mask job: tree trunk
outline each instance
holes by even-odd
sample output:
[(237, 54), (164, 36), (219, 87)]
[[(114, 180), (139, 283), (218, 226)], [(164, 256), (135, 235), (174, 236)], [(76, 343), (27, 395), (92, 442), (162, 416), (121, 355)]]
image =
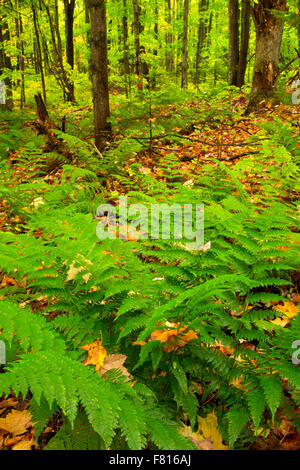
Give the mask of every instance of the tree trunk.
[(54, 5), (54, 22), (56, 35), (57, 41), (57, 46), (59, 53), (61, 57), (63, 56), (62, 43), (59, 26), (59, 17), (58, 4), (58, 0), (55, 0)]
[(93, 97), (95, 145), (101, 151), (105, 148), (106, 140), (111, 132), (111, 124), (106, 120), (110, 117), (109, 101), (108, 78), (107, 45), (106, 9), (105, 4), (105, 0), (89, 0), (90, 15), (91, 21), (91, 63), (92, 81)]
[(143, 32), (144, 28), (141, 23), (140, 19), (141, 13), (141, 8), (137, 0), (133, 0), (134, 22), (135, 51), (136, 53), (136, 74), (139, 78), (138, 86), (141, 90), (142, 86), (142, 82), (139, 80), (143, 77), (148, 80), (149, 70), (145, 57), (144, 59), (145, 53), (145, 47), (140, 44), (140, 34)]
[(88, 49), (87, 53), (88, 57), (87, 56), (88, 66), (88, 70), (90, 81), (91, 79), (91, 41), (90, 22), (90, 13), (88, 4), (88, 0), (84, 0), (85, 14), (85, 24), (89, 26), (89, 30), (88, 28), (86, 35), (86, 38)]
[[(65, 20), (65, 26), (66, 48), (66, 54), (67, 62), (71, 69), (74, 70), (74, 45), (73, 36), (74, 16), (75, 0), (64, 0)], [(70, 80), (69, 78), (70, 86), (67, 92), (66, 99), (71, 102), (75, 102), (74, 89), (74, 83), (72, 77)]]
[(189, 0), (184, 0), (184, 8), (183, 29), (183, 37), (182, 58), (181, 83), (181, 88), (185, 89), (187, 88), (188, 80), (188, 26), (189, 4)]
[(25, 108), (26, 101), (25, 90), (25, 64), (24, 47), (23, 32), (24, 34), (23, 24), (21, 15), (19, 15), (19, 20), (21, 39), (21, 44), (20, 42), (21, 49), (20, 60), (21, 80), (21, 93), (20, 97), (21, 105), (21, 109)]
[(59, 84), (63, 90), (64, 97), (65, 99), (68, 95), (72, 96), (73, 84), (68, 75), (65, 69), (62, 55), (58, 45), (57, 34), (55, 23), (48, 4), (45, 0), (40, 0), (42, 1), (48, 16), (53, 54), (53, 62), (52, 67), (54, 71), (55, 76)]
[[(154, 33), (155, 45), (153, 50), (153, 54), (155, 58), (153, 65), (152, 71), (151, 82), (151, 86), (155, 89), (157, 76), (156, 75), (156, 68), (158, 52), (158, 40), (159, 20), (158, 0), (155, 0), (155, 6), (154, 10), (155, 18), (154, 29)], [(148, 72), (149, 74), (149, 70), (148, 68)]]
[(242, 0), (242, 8), (241, 31), (241, 43), (239, 59), (238, 68), (237, 87), (243, 87), (245, 80), (245, 75), (247, 63), (247, 59), (249, 42), (250, 20), (250, 0)]
[(36, 44), (37, 60), (38, 64), (37, 68), (39, 69), (41, 78), (42, 89), (44, 102), (46, 103), (47, 101), (46, 90), (44, 74), (42, 59), (42, 55), (39, 30), (38, 19), (35, 6), (32, 0), (31, 2), (31, 7), (33, 15), (33, 21), (36, 39)]
[(251, 112), (260, 101), (274, 96), (276, 89), (277, 78), (279, 73), (279, 62), (283, 28), (283, 19), (278, 16), (274, 16), (271, 11), (272, 9), (281, 12), (285, 12), (287, 0), (260, 0), (259, 3), (255, 3), (252, 10), (256, 31), (256, 52), (252, 87), (247, 112)]
[(172, 17), (171, 0), (166, 0), (166, 20), (168, 24), (168, 31), (166, 35), (166, 71), (169, 73), (173, 72), (174, 68), (174, 60), (172, 48), (173, 41), (172, 26)]
[(228, 72), (228, 84), (232, 86), (237, 86), (238, 76), (239, 54), (239, 0), (229, 0), (229, 5), (228, 9), (229, 17), (229, 49)]
[[(24, 55), (23, 28), (22, 18), (21, 13), (15, 17), (16, 28), (17, 44), (18, 53), (17, 62), (18, 71), (20, 72), (20, 79), (18, 82), (18, 86), (20, 86), (20, 108), (23, 109), (25, 108), (25, 89), (24, 72), (25, 68)], [(17, 9), (19, 9), (19, 5), (17, 2), (16, 5)]]
[(136, 61), (135, 65), (136, 71), (136, 75), (139, 77), (141, 74), (141, 67), (140, 46), (140, 34), (141, 30), (140, 17), (141, 9), (139, 5), (137, 0), (133, 0), (134, 25), (134, 37), (135, 47)]
[(198, 0), (199, 2), (199, 20), (198, 31), (197, 46), (196, 53), (195, 74), (194, 81), (195, 85), (199, 84), (200, 78), (200, 69), (201, 55), (207, 33), (207, 26), (206, 17), (204, 20), (203, 15), (203, 13), (207, 11), (208, 7), (208, 0)]
[(123, 43), (123, 61), (124, 69), (125, 87), (126, 97), (128, 98), (129, 93), (130, 89), (130, 78), (129, 59), (128, 38), (128, 21), (127, 14), (128, 16), (127, 7), (127, 1), (123, 0), (123, 12), (122, 21)]
[[(300, 54), (300, 25), (300, 21), (299, 21), (298, 22), (298, 53)], [(298, 0), (298, 21), (299, 19), (300, 17), (300, 0)], [(298, 77), (300, 80), (300, 55), (299, 56), (299, 66)]]
[[(0, 90), (2, 100), (0, 100), (0, 110), (6, 110), (10, 111), (13, 109), (12, 86), (12, 82), (10, 77), (6, 77), (3, 81), (5, 86), (5, 90)], [(0, 76), (4, 69), (8, 69), (12, 71), (12, 66), (10, 57), (5, 54), (5, 48), (0, 48)], [(0, 44), (10, 40), (10, 35), (7, 22), (0, 17)]]

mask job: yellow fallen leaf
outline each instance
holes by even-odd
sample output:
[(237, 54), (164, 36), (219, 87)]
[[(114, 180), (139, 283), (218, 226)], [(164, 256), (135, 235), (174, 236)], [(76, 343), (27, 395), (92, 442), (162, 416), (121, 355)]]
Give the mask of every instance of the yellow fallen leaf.
[(95, 370), (98, 371), (103, 366), (107, 353), (106, 349), (101, 345), (103, 341), (99, 340), (96, 340), (96, 341), (88, 344), (84, 346), (80, 347), (81, 348), (87, 351), (88, 351), (88, 357), (83, 363), (85, 366), (90, 365), (95, 365)]
[(189, 437), (198, 447), (197, 443), (207, 446), (210, 442), (213, 450), (228, 450), (228, 446), (225, 446), (222, 441), (222, 437), (217, 428), (218, 424), (217, 418), (213, 411), (206, 416), (206, 418), (197, 417), (198, 421), (198, 428), (196, 432), (192, 432), (190, 426), (185, 426), (181, 432), (184, 436)]
[(192, 432), (192, 428), (189, 426), (184, 426), (184, 428), (179, 432), (185, 437), (186, 437), (191, 440), (196, 447), (200, 450), (214, 450), (212, 443), (210, 439), (203, 440), (202, 436), (200, 435), (196, 432)]
[(281, 319), (283, 318), (277, 317), (276, 319), (269, 321), (273, 324), (284, 327), (289, 324), (289, 319), (287, 318)]
[(298, 306), (291, 302), (284, 302), (284, 305), (276, 305), (274, 308), (275, 310), (285, 314), (289, 319), (294, 318), (298, 313)]
[(283, 314), (282, 316), (270, 321), (272, 323), (276, 325), (284, 327), (290, 323), (290, 319), (294, 318), (298, 313), (298, 308), (294, 303), (290, 302), (284, 302), (284, 304), (282, 305), (276, 305), (273, 309)]
[(0, 428), (14, 435), (19, 435), (24, 433), (32, 426), (31, 415), (28, 411), (24, 410), (25, 411), (19, 411), (14, 409), (4, 418), (0, 418)]
[(259, 428), (257, 431), (252, 425), (251, 427), (253, 430), (254, 435), (257, 437), (262, 437), (266, 438), (270, 434), (270, 430), (268, 429), (264, 430), (263, 428)]
[(202, 435), (204, 439), (210, 438), (212, 442), (213, 448), (216, 450), (228, 450), (227, 446), (223, 445), (222, 437), (218, 430), (218, 423), (217, 418), (214, 412), (212, 412), (205, 417), (207, 418), (202, 418), (198, 415), (198, 432)]
[(12, 447), (12, 450), (31, 450), (32, 446), (36, 445), (35, 444), (35, 440), (34, 437), (32, 437), (28, 440), (29, 439), (24, 439), (22, 440)]

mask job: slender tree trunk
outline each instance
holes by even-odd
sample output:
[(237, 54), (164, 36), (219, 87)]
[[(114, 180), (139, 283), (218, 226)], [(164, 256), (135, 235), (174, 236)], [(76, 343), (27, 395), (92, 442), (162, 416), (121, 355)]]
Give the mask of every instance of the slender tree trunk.
[[(300, 53), (300, 21), (298, 21), (298, 51), (300, 55)], [(300, 0), (298, 0), (298, 20), (300, 17)], [(300, 80), (300, 56), (299, 57), (299, 66), (298, 77)]]
[(91, 79), (91, 41), (90, 22), (90, 13), (88, 5), (88, 0), (84, 0), (85, 14), (85, 24), (88, 25), (87, 33), (86, 34), (86, 38), (88, 49), (87, 54), (88, 70), (90, 81)]
[(68, 95), (72, 96), (72, 82), (69, 77), (65, 69), (62, 56), (58, 46), (57, 33), (55, 25), (55, 21), (51, 13), (49, 6), (45, 0), (40, 0), (42, 1), (48, 16), (53, 54), (53, 64), (52, 66), (57, 80), (59, 84), (63, 90), (64, 97), (65, 99)]
[(181, 73), (182, 63), (182, 47), (179, 47), (182, 45), (183, 37), (183, 3), (180, 1), (176, 0), (175, 3), (175, 14), (174, 23), (180, 25), (182, 24), (182, 30), (177, 29), (176, 27), (177, 33), (177, 37), (175, 42), (176, 44), (176, 74), (178, 77)]
[(249, 102), (247, 112), (251, 112), (261, 100), (274, 96), (276, 89), (277, 79), (279, 72), (279, 62), (283, 28), (283, 19), (277, 15), (275, 17), (271, 10), (276, 10), (280, 13), (285, 11), (287, 0), (261, 0), (253, 5), (252, 12), (256, 30), (256, 52), (252, 88)]
[(35, 73), (36, 75), (40, 74), (39, 62), (38, 57), (37, 43), (36, 38), (34, 38), (33, 43), (33, 51), (34, 61)]
[(57, 48), (59, 53), (61, 57), (63, 56), (62, 43), (59, 25), (59, 15), (58, 4), (58, 0), (54, 0), (54, 23), (57, 41)]
[(173, 41), (173, 37), (172, 30), (173, 26), (172, 17), (172, 11), (171, 0), (166, 0), (166, 20), (168, 24), (168, 30), (166, 36), (166, 71), (169, 73), (173, 72), (174, 68), (174, 60), (172, 47)]
[(122, 18), (123, 48), (123, 61), (124, 69), (125, 87), (126, 97), (128, 98), (130, 90), (130, 78), (129, 59), (128, 38), (128, 17), (127, 4), (127, 0), (123, 0), (123, 14)]
[(25, 64), (24, 47), (23, 32), (24, 34), (22, 18), (20, 14), (19, 16), (19, 22), (21, 38), (20, 45), (20, 61), (21, 81), (21, 96), (20, 94), (21, 104), (20, 102), (21, 109), (25, 108), (26, 101), (25, 92)]
[[(74, 16), (75, 0), (64, 0), (65, 22), (66, 51), (67, 62), (71, 69), (74, 70), (74, 42), (73, 38)], [(74, 89), (74, 85), (73, 78), (69, 78), (70, 85), (66, 97), (68, 101), (75, 102)]]
[[(23, 28), (22, 17), (19, 13), (15, 18), (16, 29), (17, 43), (18, 55), (17, 60), (17, 64), (18, 70), (20, 74), (20, 78), (18, 81), (18, 86), (20, 86), (20, 108), (24, 110), (25, 104), (25, 92), (24, 71), (25, 67), (24, 58), (24, 47), (23, 32)], [(19, 10), (19, 2), (16, 3), (17, 10)]]
[(207, 33), (207, 26), (206, 17), (204, 20), (203, 15), (207, 10), (208, 8), (208, 0), (198, 0), (199, 2), (199, 19), (197, 43), (196, 55), (195, 72), (194, 82), (196, 85), (199, 84), (200, 76), (200, 69), (201, 55)]
[(189, 4), (189, 0), (184, 0), (184, 8), (183, 29), (183, 38), (182, 57), (182, 61), (181, 82), (181, 88), (185, 89), (187, 88), (188, 80), (188, 26)]
[(154, 33), (155, 45), (153, 53), (156, 57), (158, 53), (157, 44), (158, 46), (158, 23), (159, 19), (158, 4), (158, 0), (155, 0), (155, 11), (154, 9), (155, 16)]
[(89, 0), (91, 24), (91, 60), (92, 82), (93, 96), (94, 118), (95, 146), (101, 151), (105, 148), (107, 138), (111, 131), (111, 124), (107, 121), (110, 115), (109, 101), (108, 78), (107, 43), (106, 13), (105, 0)]
[[(159, 19), (158, 0), (155, 0), (155, 6), (154, 13), (155, 15), (154, 32), (155, 45), (153, 50), (153, 54), (155, 58), (154, 65), (152, 69), (151, 84), (151, 86), (155, 89), (157, 76), (156, 75), (156, 68), (158, 52), (158, 41)], [(149, 69), (148, 68), (147, 73), (148, 74), (149, 73)]]
[(47, 103), (46, 89), (45, 82), (43, 66), (42, 59), (41, 45), (40, 38), (38, 20), (35, 6), (32, 0), (31, 2), (31, 7), (33, 15), (33, 21), (36, 39), (36, 49), (38, 64), (38, 68), (40, 72), (42, 88), (44, 102)]
[(245, 75), (247, 63), (247, 59), (249, 43), (250, 19), (250, 0), (242, 0), (242, 8), (241, 31), (241, 43), (239, 59), (238, 68), (237, 87), (243, 87), (245, 80)]
[(229, 5), (228, 9), (229, 17), (229, 50), (228, 73), (228, 81), (229, 85), (233, 86), (237, 86), (238, 76), (239, 54), (239, 0), (229, 0)]
[[(5, 53), (5, 47), (4, 42), (9, 41), (10, 39), (10, 35), (7, 22), (0, 17), (0, 76), (4, 70), (4, 69), (8, 69), (12, 71), (12, 66), (10, 57)], [(5, 110), (10, 111), (13, 109), (12, 86), (12, 82), (10, 77), (6, 77), (3, 81), (5, 86), (5, 91), (1, 89), (1, 98), (5, 98), (0, 103), (0, 110)]]
[(133, 0), (134, 22), (135, 51), (136, 53), (136, 73), (139, 78), (138, 86), (141, 90), (142, 86), (141, 78), (143, 77), (146, 78), (149, 86), (149, 70), (148, 65), (145, 58), (145, 47), (141, 45), (140, 40), (140, 34), (143, 32), (144, 28), (140, 21), (141, 13), (141, 8), (137, 0)]
[(44, 66), (45, 76), (48, 76), (51, 72), (51, 67), (50, 63), (48, 50), (46, 38), (43, 36), (41, 36), (41, 39), (43, 52)]
[(141, 67), (140, 46), (140, 34), (141, 30), (140, 17), (141, 9), (139, 5), (137, 0), (133, 0), (134, 25), (134, 40), (135, 44), (136, 64), (135, 62), (136, 75), (139, 77), (141, 74)]

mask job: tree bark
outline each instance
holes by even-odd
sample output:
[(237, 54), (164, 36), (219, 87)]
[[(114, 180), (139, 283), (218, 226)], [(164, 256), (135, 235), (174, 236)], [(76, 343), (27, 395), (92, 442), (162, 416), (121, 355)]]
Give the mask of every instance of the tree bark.
[(172, 26), (172, 15), (171, 0), (166, 0), (166, 20), (168, 24), (168, 29), (165, 40), (166, 40), (166, 71), (171, 74), (174, 70), (174, 60), (172, 48), (173, 41)]
[(198, 27), (196, 57), (195, 70), (195, 74), (194, 81), (195, 85), (199, 84), (200, 78), (200, 66), (202, 50), (204, 45), (207, 33), (207, 24), (206, 19), (203, 18), (203, 13), (207, 11), (208, 7), (208, 0), (199, 0), (199, 23)]
[[(2, 47), (0, 49), (0, 76), (4, 69), (8, 69), (12, 71), (12, 66), (10, 57), (5, 53), (4, 42), (10, 40), (10, 35), (7, 22), (0, 17), (0, 43)], [(3, 80), (5, 85), (5, 101), (2, 105), (0, 102), (0, 110), (5, 110), (10, 111), (13, 109), (12, 86), (12, 82), (10, 77), (7, 77)]]
[(239, 0), (229, 0), (229, 5), (228, 9), (229, 17), (229, 46), (228, 69), (228, 84), (232, 86), (237, 86), (238, 76), (239, 54)]
[(140, 8), (137, 2), (137, 0), (133, 0), (133, 4), (134, 22), (134, 39), (135, 47), (136, 61), (135, 65), (136, 71), (136, 75), (139, 76), (140, 74), (140, 41), (139, 37), (140, 31), (140, 23), (139, 18), (140, 12)]
[(256, 52), (252, 87), (247, 112), (251, 112), (261, 100), (268, 98), (273, 97), (276, 90), (277, 79), (279, 72), (279, 62), (283, 28), (283, 18), (273, 14), (271, 10), (277, 10), (278, 12), (285, 12), (287, 0), (261, 0), (253, 5), (252, 12), (256, 30)]
[[(24, 51), (23, 28), (22, 17), (20, 13), (15, 17), (16, 28), (17, 44), (18, 53), (17, 62), (18, 71), (20, 72), (20, 79), (17, 84), (20, 86), (20, 108), (23, 109), (25, 108), (25, 87), (24, 72), (25, 70)], [(19, 11), (19, 5), (17, 2), (16, 6)]]
[(247, 59), (249, 43), (250, 21), (250, 0), (242, 0), (242, 8), (241, 31), (241, 43), (240, 50), (238, 67), (237, 86), (242, 87), (245, 81), (245, 75), (247, 63)]
[(54, 19), (52, 15), (48, 3), (44, 0), (40, 0), (42, 1), (48, 16), (53, 54), (53, 62), (52, 67), (57, 80), (60, 86), (62, 87), (65, 100), (68, 95), (72, 96), (73, 84), (69, 77), (65, 68), (61, 51), (60, 52), (57, 36), (57, 32)]
[(44, 102), (47, 103), (47, 99), (45, 82), (43, 66), (42, 59), (41, 45), (40, 38), (39, 30), (38, 19), (35, 6), (32, 0), (31, 2), (31, 7), (33, 15), (33, 21), (36, 39), (36, 48), (38, 65), (37, 68), (39, 69), (41, 78), (42, 89)]
[[(64, 0), (65, 22), (66, 51), (67, 62), (72, 71), (74, 68), (74, 42), (73, 38), (74, 16), (75, 0)], [(75, 101), (74, 90), (74, 85), (73, 78), (69, 79), (70, 84), (66, 97), (67, 101), (73, 102)]]
[(61, 57), (63, 56), (62, 43), (60, 31), (59, 26), (59, 17), (58, 4), (58, 0), (55, 0), (54, 5), (54, 22), (56, 35), (57, 41), (57, 48), (59, 53)]
[(141, 66), (140, 47), (140, 33), (142, 29), (141, 26), (140, 21), (140, 17), (141, 9), (139, 5), (137, 0), (133, 0), (134, 25), (134, 39), (135, 47), (136, 61), (135, 65), (136, 71), (136, 75), (139, 77), (141, 74)]
[(88, 49), (87, 53), (88, 57), (87, 58), (88, 66), (88, 70), (90, 81), (91, 79), (91, 41), (90, 22), (90, 13), (88, 4), (88, 0), (84, 0), (85, 16), (85, 24), (88, 25), (89, 29), (87, 30), (86, 37), (87, 45)]
[[(300, 54), (300, 25), (300, 21), (299, 21), (298, 22), (298, 28), (297, 26), (298, 32), (298, 53)], [(300, 0), (298, 0), (298, 21), (299, 19), (300, 17)], [(300, 55), (299, 56), (299, 64), (298, 77), (300, 80)]]
[(130, 88), (130, 78), (129, 59), (128, 38), (128, 22), (127, 1), (123, 0), (123, 14), (122, 19), (123, 53), (123, 64), (124, 68), (125, 88), (126, 96), (128, 99)]
[(144, 57), (145, 55), (145, 47), (141, 45), (140, 40), (140, 33), (142, 33), (144, 29), (143, 25), (142, 25), (140, 20), (141, 12), (141, 8), (137, 0), (133, 0), (134, 22), (134, 35), (135, 41), (136, 63), (136, 74), (139, 79), (138, 87), (141, 89), (142, 87), (142, 83), (140, 79), (143, 77), (148, 81), (149, 69), (146, 61)]
[(111, 124), (107, 121), (110, 115), (109, 101), (108, 78), (107, 42), (106, 11), (105, 0), (89, 0), (90, 15), (91, 21), (91, 63), (92, 81), (93, 97), (94, 119), (95, 146), (101, 151), (105, 148), (106, 141), (111, 132)]
[(184, 7), (183, 28), (183, 36), (182, 57), (181, 82), (181, 88), (186, 89), (188, 84), (188, 26), (189, 4), (189, 0), (184, 0)]

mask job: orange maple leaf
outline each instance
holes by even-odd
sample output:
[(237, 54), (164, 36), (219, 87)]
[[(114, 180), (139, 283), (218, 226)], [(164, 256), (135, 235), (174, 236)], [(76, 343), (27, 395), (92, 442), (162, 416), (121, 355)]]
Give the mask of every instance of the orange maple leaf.
[[(193, 330), (189, 330), (184, 333), (184, 332), (188, 327), (188, 325), (184, 325), (179, 328), (179, 323), (173, 323), (168, 325), (173, 327), (172, 328), (155, 330), (151, 335), (148, 341), (152, 341), (156, 340), (162, 343), (170, 343), (163, 346), (164, 352), (170, 352), (174, 350), (184, 346), (189, 342), (194, 339), (198, 338), (197, 334)], [(145, 342), (141, 342), (140, 345), (145, 344)], [(169, 344), (173, 342), (175, 344)]]

